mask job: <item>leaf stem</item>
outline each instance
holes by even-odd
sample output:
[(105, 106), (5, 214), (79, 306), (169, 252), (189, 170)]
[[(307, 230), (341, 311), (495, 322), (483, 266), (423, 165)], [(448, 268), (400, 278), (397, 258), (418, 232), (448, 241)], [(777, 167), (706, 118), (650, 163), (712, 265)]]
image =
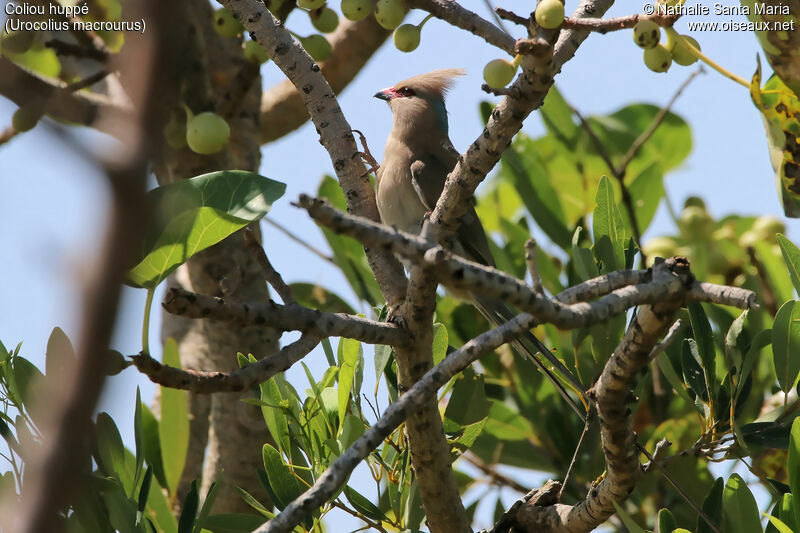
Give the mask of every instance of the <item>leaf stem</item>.
[(715, 70), (724, 76), (741, 85), (749, 89), (751, 84), (745, 79), (729, 71), (715, 62), (703, 53), (690, 42), (685, 39), (672, 28), (664, 28), (667, 34), (677, 41), (681, 40), (691, 52), (696, 57)]
[(147, 291), (143, 320), (142, 331), (142, 351), (147, 354), (150, 355), (149, 344), (149, 331), (150, 313), (155, 290), (154, 288), (149, 288)]

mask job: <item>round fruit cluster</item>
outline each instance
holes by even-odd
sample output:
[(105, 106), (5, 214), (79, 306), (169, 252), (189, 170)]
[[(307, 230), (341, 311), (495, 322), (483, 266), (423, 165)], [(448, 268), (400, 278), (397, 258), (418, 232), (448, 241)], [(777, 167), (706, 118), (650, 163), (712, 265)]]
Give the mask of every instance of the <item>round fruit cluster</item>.
[(673, 28), (666, 28), (667, 40), (666, 44), (661, 44), (661, 28), (655, 21), (648, 18), (644, 18), (636, 23), (633, 29), (633, 39), (636, 44), (643, 49), (643, 59), (646, 66), (654, 72), (666, 72), (674, 62), (683, 66), (691, 65), (699, 59), (700, 44), (691, 36), (678, 34)]

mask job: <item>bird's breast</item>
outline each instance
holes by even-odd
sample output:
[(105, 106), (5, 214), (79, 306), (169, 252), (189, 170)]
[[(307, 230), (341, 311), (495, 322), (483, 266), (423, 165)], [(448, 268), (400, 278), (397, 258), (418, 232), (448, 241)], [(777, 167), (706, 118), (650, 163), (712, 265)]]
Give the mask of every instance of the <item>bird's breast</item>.
[(422, 222), (426, 211), (417, 194), (412, 184), (410, 169), (410, 162), (403, 163), (399, 161), (383, 160), (378, 181), (377, 203), (382, 222), (388, 225), (394, 226), (403, 231), (416, 234), (420, 231)]

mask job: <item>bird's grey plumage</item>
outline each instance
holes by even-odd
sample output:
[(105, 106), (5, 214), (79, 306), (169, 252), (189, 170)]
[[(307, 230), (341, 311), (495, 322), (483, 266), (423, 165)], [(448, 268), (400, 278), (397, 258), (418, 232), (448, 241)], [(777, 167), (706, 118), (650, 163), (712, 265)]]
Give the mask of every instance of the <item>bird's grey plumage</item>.
[[(461, 69), (445, 69), (412, 77), (377, 93), (375, 97), (386, 100), (393, 114), (393, 125), (385, 147), (384, 158), (377, 172), (377, 204), (383, 222), (410, 233), (419, 233), (425, 216), (433, 210), (443, 190), (447, 175), (453, 170), (460, 156), (449, 140), (447, 114), (443, 100), (455, 77), (465, 74)], [(454, 252), (472, 261), (485, 265), (494, 266), (486, 234), (472, 206), (461, 219), (454, 246)], [(536, 357), (535, 352), (540, 351), (582, 392), (580, 384), (563, 365), (533, 335), (514, 344), (516, 348), (529, 356), (580, 413), (580, 410), (552, 374)], [(478, 295), (466, 295), (491, 322), (500, 324), (515, 316), (503, 302)]]

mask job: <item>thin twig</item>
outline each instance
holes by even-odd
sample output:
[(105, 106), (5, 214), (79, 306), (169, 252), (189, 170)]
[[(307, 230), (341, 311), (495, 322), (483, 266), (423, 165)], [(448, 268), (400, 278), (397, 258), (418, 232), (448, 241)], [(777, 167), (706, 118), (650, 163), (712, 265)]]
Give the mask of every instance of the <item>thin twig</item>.
[(305, 241), (301, 238), (271, 218), (265, 217), (262, 220), (273, 227), (286, 236), (320, 258), (336, 266), (336, 264), (334, 259)]
[(584, 427), (575, 449), (563, 481), (558, 494), (558, 501), (561, 501), (562, 494), (564, 489), (568, 483), (571, 473), (576, 462), (585, 437), (588, 432), (591, 423), (594, 418), (592, 415), (593, 412), (589, 412), (586, 417)]
[(65, 89), (72, 92), (76, 92), (80, 90), (91, 86), (101, 81), (107, 77), (110, 73), (108, 70), (104, 69), (83, 79), (77, 81), (68, 85), (67, 85)]
[(489, 477), (490, 482), (496, 485), (509, 487), (524, 494), (528, 492), (528, 488), (516, 481), (498, 472), (493, 466), (486, 463), (480, 457), (470, 452), (468, 452), (462, 455), (462, 458), (480, 470)]
[(13, 138), (19, 133), (13, 126), (10, 125), (4, 129), (0, 134), (0, 146), (8, 142)]
[(297, 303), (292, 293), (291, 289), (284, 281), (281, 275), (274, 268), (268, 258), (264, 249), (256, 239), (253, 230), (248, 227), (244, 233), (245, 244), (261, 267), (266, 280), (275, 290), (281, 298), (285, 305), (292, 305)]
[(53, 49), (56, 54), (60, 56), (70, 56), (89, 59), (104, 63), (109, 59), (109, 54), (107, 49), (99, 49), (93, 46), (85, 46), (66, 42), (59, 39), (52, 39), (44, 43), (45, 47)]
[(527, 18), (520, 16), (513, 12), (497, 6), (494, 10), (498, 18), (503, 19), (522, 26), (527, 28), (530, 22), (531, 21)]
[(651, 20), (662, 26), (672, 26), (680, 17), (680, 15), (667, 15), (655, 14), (651, 15), (636, 14), (632, 15), (605, 19), (599, 18), (577, 18), (569, 17), (565, 18), (563, 25), (564, 28), (589, 31), (604, 34), (608, 32), (633, 28), (640, 20)]

